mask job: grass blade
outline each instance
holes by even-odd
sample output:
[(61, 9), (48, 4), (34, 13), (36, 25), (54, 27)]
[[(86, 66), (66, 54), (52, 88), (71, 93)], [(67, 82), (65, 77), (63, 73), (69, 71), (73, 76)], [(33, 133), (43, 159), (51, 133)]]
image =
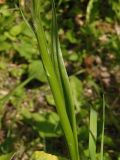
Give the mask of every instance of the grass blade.
[(72, 160), (78, 160), (76, 156), (76, 146), (72, 130), (68, 117), (66, 110), (63, 94), (61, 91), (61, 86), (58, 80), (58, 76), (56, 74), (55, 69), (50, 56), (47, 42), (42, 24), (42, 22), (40, 12), (40, 1), (38, 0), (32, 0), (32, 5), (33, 5), (32, 9), (32, 13), (34, 26), (34, 30), (38, 44), (39, 50), (41, 54), (41, 57), (45, 71), (45, 72), (47, 76), (50, 87), (53, 94), (54, 99), (56, 104), (56, 108), (58, 113), (60, 117), (61, 124), (66, 138), (70, 153), (71, 157)]
[(105, 98), (103, 94), (103, 118), (102, 131), (101, 144), (100, 158), (100, 160), (103, 160), (104, 156), (103, 157), (104, 153), (104, 135), (105, 121), (105, 104), (106, 106), (105, 102)]
[(86, 22), (89, 23), (90, 23), (92, 14), (92, 11), (94, 7), (94, 2), (95, 4), (96, 0), (89, 0), (87, 7), (86, 16)]
[(32, 28), (26, 18), (22, 9), (23, 8), (19, 8), (19, 10), (21, 14), (24, 21), (30, 30), (33, 34), (34, 35), (33, 29)]
[(23, 87), (33, 79), (33, 77), (30, 77), (23, 82), (17, 85), (15, 88), (2, 98), (0, 100), (0, 115), (2, 113), (4, 105), (8, 102), (10, 97), (14, 95), (16, 91)]
[[(70, 89), (68, 76), (67, 74), (63, 60), (62, 54), (59, 41), (57, 27), (58, 29), (57, 25), (56, 14), (54, 0), (52, 0), (52, 18), (53, 16), (52, 21), (52, 61), (54, 65), (55, 70), (58, 77), (59, 83), (61, 83), (61, 85), (63, 93), (64, 98), (66, 105), (66, 109), (71, 125), (72, 129), (73, 127), (73, 118), (74, 120), (73, 116), (75, 115), (74, 110), (73, 99), (71, 95), (71, 91)], [(68, 104), (69, 102), (69, 106)]]
[(56, 14), (55, 5), (54, 0), (52, 0), (52, 33), (51, 37), (52, 37), (51, 41), (52, 47), (52, 51), (51, 57), (52, 55), (52, 61), (55, 69), (56, 75), (57, 73), (58, 80), (60, 84), (61, 88), (65, 103), (67, 113), (71, 127), (73, 131), (74, 138), (76, 143), (76, 151), (79, 159), (78, 147), (77, 132), (76, 122), (75, 115), (75, 111), (74, 106), (73, 99), (70, 88), (69, 80), (65, 67), (64, 63), (60, 46), (58, 34), (58, 30)]
[(94, 110), (92, 106), (91, 105), (90, 112), (90, 125), (89, 140), (89, 150), (90, 160), (96, 160), (96, 145), (97, 131), (97, 113), (95, 109)]

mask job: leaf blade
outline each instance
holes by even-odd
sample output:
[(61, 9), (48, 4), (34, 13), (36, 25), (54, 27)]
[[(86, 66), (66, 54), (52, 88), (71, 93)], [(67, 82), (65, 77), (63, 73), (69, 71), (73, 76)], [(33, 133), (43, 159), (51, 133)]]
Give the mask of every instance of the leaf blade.
[(52, 41), (52, 61), (54, 66), (56, 70), (55, 70), (60, 84), (61, 88), (65, 103), (67, 113), (71, 127), (73, 132), (74, 138), (76, 144), (75, 149), (76, 147), (76, 155), (78, 156), (77, 158), (79, 159), (78, 142), (77, 137), (77, 128), (76, 124), (75, 111), (73, 99), (72, 94), (70, 88), (70, 84), (69, 80), (65, 67), (62, 55), (62, 53), (59, 40), (58, 34), (58, 30), (56, 14), (55, 4), (54, 0), (52, 0)]
[(96, 160), (96, 145), (97, 131), (97, 113), (95, 109), (94, 110), (92, 106), (91, 105), (90, 112), (90, 124), (89, 139), (89, 151), (90, 159), (92, 160)]
[(105, 122), (105, 104), (106, 106), (105, 102), (105, 98), (103, 94), (103, 109), (102, 107), (103, 111), (103, 116), (102, 114), (103, 118), (102, 116), (103, 120), (102, 127), (102, 131), (101, 144), (100, 156), (100, 160), (103, 160), (104, 156), (104, 136)]

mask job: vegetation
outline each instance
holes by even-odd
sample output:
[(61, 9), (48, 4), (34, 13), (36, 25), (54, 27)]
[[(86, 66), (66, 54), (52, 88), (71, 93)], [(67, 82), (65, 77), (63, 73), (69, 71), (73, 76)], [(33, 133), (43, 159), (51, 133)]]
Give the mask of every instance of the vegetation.
[(56, 1), (52, 0), (41, 1), (37, 0), (25, 1), (26, 0), (14, 1), (8, 1), (0, 0), (0, 22), (1, 26), (0, 31), (0, 41), (0, 99), (0, 160), (12, 159), (21, 160), (39, 160), (43, 159), (60, 160), (68, 159), (75, 160), (107, 160), (120, 159), (120, 153), (119, 149), (120, 141), (119, 135), (120, 131), (120, 123), (119, 119), (120, 113), (119, 107), (120, 97), (120, 49), (119, 45), (120, 39), (120, 0), (113, 1), (111, 0), (104, 1), (84, 0), (77, 1), (69, 0), (60, 0)]

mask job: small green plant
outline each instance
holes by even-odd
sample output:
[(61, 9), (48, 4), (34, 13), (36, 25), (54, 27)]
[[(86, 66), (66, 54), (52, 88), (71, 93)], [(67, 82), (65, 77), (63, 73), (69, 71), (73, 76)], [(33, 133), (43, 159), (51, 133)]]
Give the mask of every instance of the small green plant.
[(41, 58), (45, 71), (51, 90), (56, 104), (56, 108), (59, 115), (61, 124), (64, 132), (69, 150), (71, 160), (79, 160), (78, 142), (77, 137), (77, 129), (76, 122), (74, 105), (70, 88), (69, 80), (67, 74), (63, 61), (62, 54), (59, 41), (57, 27), (56, 14), (54, 1), (52, 0), (52, 19), (51, 40), (51, 47), (50, 49), (46, 39), (45, 33), (43, 28), (42, 23), (40, 12), (40, 6), (41, 8), (40, 1), (38, 0), (32, 0), (31, 7), (31, 11), (33, 24), (33, 28), (32, 29), (36, 37), (38, 43), (38, 47), (41, 55)]
[[(75, 112), (75, 105), (73, 99), (68, 76), (65, 67), (63, 60), (60, 44), (58, 34), (56, 14), (56, 12), (54, 0), (51, 0), (52, 8), (52, 17), (51, 38), (51, 42), (52, 43), (48, 44), (42, 22), (41, 15), (40, 10), (41, 12), (41, 5), (39, 0), (32, 0), (31, 3), (31, 12), (33, 25), (31, 26), (26, 19), (23, 12), (22, 13), (23, 17), (27, 23), (34, 33), (35, 37), (36, 37), (41, 58), (44, 68), (54, 99), (56, 106), (57, 111), (60, 118), (61, 125), (66, 139), (69, 151), (70, 157), (71, 160), (79, 160), (81, 159), (81, 155), (79, 152), (77, 133), (77, 128)], [(96, 149), (97, 127), (97, 114), (96, 110), (91, 107), (90, 112), (90, 124), (89, 145), (89, 155), (91, 160), (95, 160), (96, 158)], [(102, 158), (102, 153), (101, 156)]]

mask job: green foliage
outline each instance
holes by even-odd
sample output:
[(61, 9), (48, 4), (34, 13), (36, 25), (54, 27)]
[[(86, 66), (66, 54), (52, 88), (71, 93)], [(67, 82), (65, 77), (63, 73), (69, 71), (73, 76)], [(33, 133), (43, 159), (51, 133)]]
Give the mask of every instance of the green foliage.
[(99, 1), (97, 0), (89, 0), (87, 7), (86, 14), (86, 22), (89, 23), (93, 21), (93, 20), (97, 18), (98, 14), (98, 9)]
[(13, 153), (11, 153), (4, 155), (0, 156), (0, 160), (11, 160), (13, 156)]
[(31, 159), (32, 160), (67, 160), (67, 159), (60, 157), (54, 155), (48, 154), (42, 151), (40, 152), (41, 151), (36, 151), (33, 155)]
[(52, 47), (51, 58), (49, 54), (49, 49), (47, 43), (44, 31), (40, 14), (40, 5), (38, 5), (38, 1), (37, 0), (33, 0), (32, 3), (32, 13), (34, 28), (34, 33), (35, 33), (41, 55), (41, 57), (48, 80), (56, 105), (57, 110), (60, 117), (60, 121), (66, 138), (70, 154), (71, 159), (75, 159), (78, 160), (79, 158), (78, 147), (77, 136), (76, 125), (74, 107), (71, 94), (68, 77), (65, 69), (62, 57), (62, 55), (59, 42), (57, 28), (56, 18), (55, 5), (53, 0), (52, 3), (52, 34), (51, 39), (52, 37), (51, 45), (52, 43)]
[(76, 111), (79, 112), (80, 112), (81, 106), (82, 106), (84, 102), (83, 98), (82, 94), (83, 96), (83, 87), (81, 81), (75, 76), (71, 76), (70, 79), (70, 83), (71, 87), (74, 100), (75, 105), (76, 107)]
[(38, 80), (42, 82), (46, 82), (47, 80), (44, 70), (43, 65), (41, 61), (36, 60), (36, 61), (31, 62), (29, 66), (29, 70), (28, 71), (29, 77), (33, 77)]
[[(22, 7), (28, 12), (24, 15), (25, 22), (18, 8), (12, 8), (16, 6), (13, 1), (9, 1), (4, 4), (0, 4), (0, 79), (0, 118), (1, 122), (0, 127), (0, 154), (3, 155), (16, 150), (20, 152), (15, 156), (16, 160), (21, 159), (30, 159), (30, 155), (36, 150), (44, 150), (49, 153), (62, 156), (69, 157), (62, 139), (64, 134), (61, 128), (60, 121), (63, 118), (66, 124), (70, 130), (66, 133), (66, 138), (74, 133), (75, 136), (69, 137), (69, 142), (76, 140), (76, 130), (77, 130), (80, 156), (81, 160), (93, 159), (110, 160), (115, 159), (119, 160), (119, 135), (120, 131), (119, 112), (119, 94), (120, 78), (119, 74), (120, 46), (119, 30), (120, 12), (119, 1), (108, 0), (104, 1), (92, 0), (87, 1), (61, 0), (56, 1), (56, 5), (58, 24), (58, 27), (56, 23), (55, 8), (51, 11), (51, 1), (47, 0), (45, 1), (41, 0), (41, 5), (34, 6), (37, 15), (38, 9), (41, 13), (41, 18), (39, 22), (35, 17), (33, 21), (42, 24), (39, 29), (33, 22), (30, 13), (31, 1), (25, 1), (25, 6)], [(65, 65), (70, 76), (70, 84), (68, 84), (68, 78), (66, 75), (65, 67), (61, 67), (63, 60), (60, 56), (64, 56)], [(38, 43), (46, 42), (45, 51), (49, 54), (42, 54), (44, 45), (37, 46), (36, 34), (40, 42)], [(99, 96), (101, 85), (104, 90), (106, 102)], [(57, 110), (61, 117), (55, 112), (56, 103), (61, 108)], [(53, 97), (49, 89), (48, 82), (54, 93)], [(31, 29), (26, 25), (26, 19), (30, 23)], [(75, 105), (75, 113), (73, 110), (71, 98)], [(77, 128), (76, 128), (73, 113), (76, 116)], [(90, 112), (90, 121), (89, 118), (89, 110), (92, 103), (92, 108)], [(43, 25), (45, 34), (40, 30)], [(63, 112), (65, 113), (67, 118), (63, 117)], [(67, 93), (70, 88), (71, 95)], [(34, 27), (35, 34), (31, 31)], [(105, 114), (104, 107), (106, 107), (106, 117)], [(37, 159), (41, 158), (38, 153)], [(53, 28), (51, 32), (51, 22)], [(73, 142), (73, 151), (75, 147)], [(59, 37), (61, 43), (59, 45)], [(41, 32), (41, 37), (38, 36)], [(37, 47), (40, 47), (39, 52)], [(44, 57), (44, 64), (42, 62)]]
[(29, 110), (24, 109), (22, 112), (23, 117), (28, 124), (31, 125), (34, 130), (42, 137), (59, 137), (63, 134), (62, 133), (60, 126), (60, 121), (58, 116), (55, 112), (51, 112), (35, 113), (31, 113), (27, 111)]
[(120, 0), (112, 1), (113, 0), (108, 0), (110, 5), (111, 5), (111, 7), (115, 14), (116, 19), (119, 21), (120, 19), (120, 9), (119, 4), (120, 6)]
[(11, 28), (9, 32), (10, 32), (11, 36), (14, 36), (15, 37), (21, 33), (23, 33), (21, 32), (25, 29), (25, 25), (22, 21), (20, 24), (16, 25), (15, 26)]
[(53, 97), (50, 93), (49, 95), (46, 95), (46, 99), (49, 105), (51, 105), (55, 106), (55, 102)]
[[(0, 51), (4, 51), (15, 50), (19, 55), (21, 57), (30, 62), (33, 59), (37, 57), (36, 55), (37, 49), (34, 49), (36, 48), (31, 46), (36, 44), (35, 43), (35, 42), (33, 33), (29, 31), (29, 30), (26, 25), (24, 21), (18, 20), (21, 22), (15, 24), (16, 17), (17, 18), (21, 19), (20, 15), (19, 18), (17, 12), (9, 11), (8, 6), (5, 5), (0, 7), (0, 12), (2, 15), (2, 17), (0, 19), (0, 24), (2, 25), (2, 29), (1, 27), (0, 31), (2, 34), (1, 38), (0, 39), (0, 43), (1, 43), (0, 47)], [(34, 40), (32, 41), (29, 40), (30, 37)], [(7, 18), (7, 22), (6, 24), (6, 20)]]

